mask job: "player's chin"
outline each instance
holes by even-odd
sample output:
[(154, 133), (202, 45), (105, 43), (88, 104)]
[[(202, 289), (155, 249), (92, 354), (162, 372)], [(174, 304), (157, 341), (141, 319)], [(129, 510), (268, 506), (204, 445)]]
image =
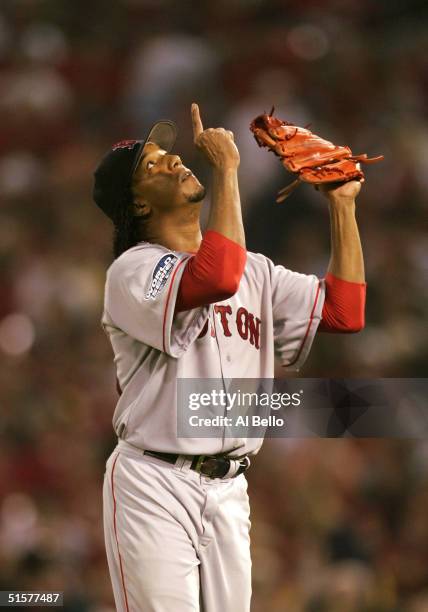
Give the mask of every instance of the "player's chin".
[(185, 194), (188, 202), (195, 203), (199, 202), (203, 200), (206, 194), (206, 190), (205, 187), (198, 182), (198, 183), (189, 193)]

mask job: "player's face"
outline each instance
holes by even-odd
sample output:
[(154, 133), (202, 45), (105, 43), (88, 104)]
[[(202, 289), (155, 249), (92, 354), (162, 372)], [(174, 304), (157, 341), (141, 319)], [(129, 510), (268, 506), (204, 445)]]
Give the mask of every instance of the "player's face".
[(168, 209), (193, 202), (199, 202), (205, 197), (205, 189), (191, 171), (183, 165), (181, 159), (176, 155), (168, 154), (154, 143), (148, 142), (144, 147), (142, 157), (134, 175), (133, 184), (134, 193), (137, 197), (145, 202), (151, 207), (158, 209)]

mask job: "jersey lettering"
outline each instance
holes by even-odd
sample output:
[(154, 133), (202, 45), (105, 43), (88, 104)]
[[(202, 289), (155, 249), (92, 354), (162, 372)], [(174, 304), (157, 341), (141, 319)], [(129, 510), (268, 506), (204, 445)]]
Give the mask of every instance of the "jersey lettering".
[[(242, 339), (247, 341), (257, 349), (260, 350), (260, 336), (261, 320), (252, 313), (243, 307), (239, 307), (237, 311), (235, 319), (235, 325), (237, 333)], [(214, 312), (220, 315), (221, 328), (225, 337), (233, 337), (233, 329), (230, 328), (230, 321), (232, 313), (232, 307), (229, 305), (214, 305)], [(208, 320), (197, 338), (200, 339), (206, 336), (208, 331)], [(210, 322), (211, 337), (215, 337), (215, 332), (212, 323)]]
[(217, 313), (220, 313), (220, 321), (223, 329), (224, 335), (229, 337), (232, 335), (229, 328), (226, 314), (232, 314), (232, 309), (230, 305), (215, 305), (213, 310)]
[(236, 324), (238, 332), (242, 339), (246, 340), (248, 337), (248, 312), (245, 308), (241, 307), (237, 310), (236, 319)]
[(255, 346), (255, 348), (260, 349), (260, 325), (261, 321), (258, 317), (254, 317), (253, 313), (248, 313), (248, 321), (249, 339), (251, 344)]
[[(208, 320), (207, 320), (199, 335), (198, 334), (198, 339), (202, 338), (207, 334), (208, 328)], [(215, 332), (211, 322), (210, 320), (210, 333), (211, 337), (215, 337)]]

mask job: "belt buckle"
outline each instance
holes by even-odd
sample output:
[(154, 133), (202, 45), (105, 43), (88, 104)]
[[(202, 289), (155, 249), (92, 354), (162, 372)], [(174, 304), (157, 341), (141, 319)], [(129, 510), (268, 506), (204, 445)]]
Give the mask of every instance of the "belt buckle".
[[(217, 478), (224, 478), (230, 468), (230, 460), (226, 457), (218, 457), (210, 455), (200, 455), (193, 468), (192, 469), (198, 473), (207, 476), (212, 479)], [(239, 466), (235, 473), (231, 477), (235, 477), (247, 470), (250, 465), (250, 460), (248, 456), (244, 456), (239, 462)], [(220, 461), (227, 462), (228, 466), (225, 473), (220, 473), (215, 469), (220, 466), (215, 465)], [(201, 471), (206, 460), (208, 460), (208, 464), (206, 467), (206, 471)], [(214, 465), (209, 466), (209, 461), (213, 461)]]
[(201, 473), (201, 468), (204, 461), (207, 456), (205, 455), (201, 455), (199, 456), (194, 468), (193, 468), (197, 473)]
[[(219, 458), (215, 456), (209, 455), (200, 455), (193, 469), (198, 473), (208, 477), (212, 479), (218, 478), (222, 478), (225, 476), (222, 474), (217, 472), (217, 464), (219, 460), (224, 458)], [(206, 466), (203, 465), (207, 462)]]

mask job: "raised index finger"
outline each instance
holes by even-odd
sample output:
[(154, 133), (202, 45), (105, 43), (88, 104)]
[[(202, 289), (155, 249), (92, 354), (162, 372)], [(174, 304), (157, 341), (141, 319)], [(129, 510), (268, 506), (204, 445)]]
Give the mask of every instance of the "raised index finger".
[(203, 131), (203, 127), (202, 122), (200, 117), (199, 108), (197, 104), (196, 103), (192, 103), (191, 110), (193, 128), (193, 132), (194, 140), (195, 142), (198, 137)]

